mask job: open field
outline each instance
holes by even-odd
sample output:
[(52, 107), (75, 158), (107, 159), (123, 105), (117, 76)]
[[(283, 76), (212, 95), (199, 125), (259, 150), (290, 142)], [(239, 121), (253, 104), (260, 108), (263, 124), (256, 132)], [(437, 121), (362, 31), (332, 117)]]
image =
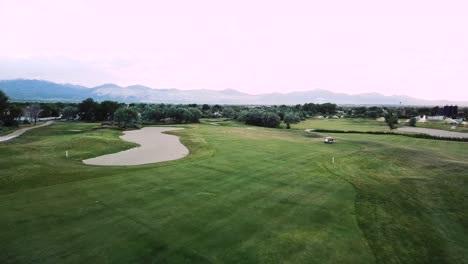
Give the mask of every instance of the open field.
[[(383, 122), (351, 120), (345, 122), (309, 120), (288, 130), (245, 126), (235, 122), (211, 122), (183, 126), (187, 129), (169, 132), (179, 136), (191, 154), (180, 160), (148, 165), (124, 167), (101, 167), (83, 165), (81, 160), (127, 149), (136, 145), (119, 140), (120, 131), (94, 128), (95, 124), (75, 123), (59, 123), (27, 132), (20, 137), (0, 144), (0, 263), (318, 263), (468, 263), (468, 143), (418, 139), (393, 135), (331, 134), (338, 142), (332, 145), (322, 144), (322, 138), (311, 137), (302, 129), (313, 128), (378, 131), (387, 129)], [(70, 150), (70, 158), (65, 157), (66, 149)]]

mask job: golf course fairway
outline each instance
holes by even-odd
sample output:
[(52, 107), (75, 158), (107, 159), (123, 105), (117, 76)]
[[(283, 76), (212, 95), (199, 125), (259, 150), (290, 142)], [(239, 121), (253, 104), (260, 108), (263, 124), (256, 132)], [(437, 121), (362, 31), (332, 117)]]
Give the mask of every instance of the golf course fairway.
[[(17, 138), (0, 144), (0, 263), (468, 263), (468, 143), (430, 140), (391, 135), (347, 134), (316, 134), (304, 132), (304, 125), (293, 125), (291, 130), (253, 127), (227, 121), (212, 125), (207, 123), (184, 125), (185, 129), (168, 132), (180, 137), (182, 143), (190, 150), (190, 154), (182, 159), (147, 165), (112, 167), (83, 165), (82, 160), (133, 148), (136, 144), (121, 140), (122, 131), (95, 128), (97, 124), (60, 122), (30, 131)], [(323, 144), (323, 136), (332, 136), (337, 141), (333, 144)]]

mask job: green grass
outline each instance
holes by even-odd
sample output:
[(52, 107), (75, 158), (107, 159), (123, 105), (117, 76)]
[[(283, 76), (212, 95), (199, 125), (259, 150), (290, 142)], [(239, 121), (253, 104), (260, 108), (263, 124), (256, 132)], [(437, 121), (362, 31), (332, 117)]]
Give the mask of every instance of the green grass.
[(308, 119), (298, 124), (292, 124), (291, 127), (293, 129), (298, 129), (302, 130), (307, 129), (325, 129), (336, 130), (359, 131), (390, 131), (390, 130), (385, 122), (371, 119), (351, 118), (344, 118), (342, 119)]
[[(135, 145), (118, 140), (119, 131), (93, 129), (94, 124), (60, 123), (30, 131), (18, 138), (0, 145), (0, 263), (319, 263), (468, 263), (468, 198), (468, 156), (467, 143), (433, 141), (396, 136), (349, 134), (335, 134), (337, 144), (324, 145), (321, 138), (311, 137), (297, 126), (293, 130), (250, 127), (233, 122), (222, 122), (215, 126), (208, 123), (186, 126), (185, 130), (170, 132), (179, 135), (192, 154), (181, 160), (134, 167), (99, 167), (80, 164), (82, 159), (126, 149)], [(311, 125), (320, 125), (327, 129), (343, 129), (329, 126), (337, 123), (312, 121)], [(353, 121), (346, 126), (374, 127), (372, 123)], [(64, 150), (70, 150), (70, 157), (65, 159)], [(331, 163), (331, 157), (335, 157), (336, 163)]]

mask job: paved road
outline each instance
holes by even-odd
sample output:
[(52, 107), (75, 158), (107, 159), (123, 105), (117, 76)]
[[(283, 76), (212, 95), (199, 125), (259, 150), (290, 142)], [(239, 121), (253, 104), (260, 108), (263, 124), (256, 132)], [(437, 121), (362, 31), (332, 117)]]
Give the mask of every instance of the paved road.
[(436, 129), (421, 128), (415, 127), (402, 127), (397, 129), (398, 131), (405, 132), (419, 133), (442, 137), (461, 138), (468, 138), (468, 133), (454, 132)]
[(49, 121), (45, 123), (40, 125), (24, 128), (17, 130), (10, 134), (8, 134), (4, 136), (0, 136), (0, 142), (10, 140), (19, 136), (28, 131), (36, 128), (43, 127), (49, 125), (53, 123), (53, 121)]

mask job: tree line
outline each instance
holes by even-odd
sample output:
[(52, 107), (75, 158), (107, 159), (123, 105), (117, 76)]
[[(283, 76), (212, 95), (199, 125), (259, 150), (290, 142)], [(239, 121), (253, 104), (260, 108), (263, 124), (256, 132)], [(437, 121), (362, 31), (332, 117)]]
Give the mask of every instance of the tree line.
[(288, 129), (292, 123), (300, 122), (300, 120), (317, 113), (335, 114), (337, 110), (336, 104), (327, 103), (325, 104), (310, 104), (290, 106), (283, 105), (277, 106), (238, 106), (240, 105), (229, 106), (201, 104), (153, 104), (137, 103), (128, 105), (110, 101), (97, 102), (89, 98), (80, 103), (76, 106), (66, 106), (63, 110), (62, 118), (69, 120), (78, 120), (95, 122), (102, 121), (106, 124), (115, 124), (120, 127), (129, 127), (134, 126), (139, 122), (146, 124), (173, 124), (198, 123), (200, 118), (217, 118), (219, 117), (236, 120), (252, 125), (268, 127), (278, 127), (283, 121)]
[[(251, 125), (267, 127), (279, 127), (282, 123), (289, 129), (291, 124), (297, 123), (306, 118), (314, 116), (336, 118), (375, 118), (384, 117), (389, 127), (394, 128), (398, 122), (398, 118), (410, 118), (410, 125), (416, 121), (414, 117), (420, 115), (429, 115), (440, 113), (440, 108), (418, 107), (405, 107), (351, 106), (347, 107), (329, 103), (318, 104), (312, 103), (289, 105), (256, 106), (242, 105), (174, 104), (154, 104), (138, 103), (128, 104), (111, 101), (96, 102), (91, 98), (86, 99), (79, 103), (28, 103), (10, 102), (6, 95), (0, 90), (0, 126), (12, 126), (17, 125), (21, 122), (36, 122), (39, 118), (48, 117), (59, 117), (65, 120), (78, 120), (88, 122), (101, 122), (105, 125), (114, 125), (125, 128), (134, 127), (138, 124), (171, 124), (198, 123), (200, 118), (223, 118), (235, 120)], [(464, 108), (464, 114), (468, 118), (468, 108)]]

